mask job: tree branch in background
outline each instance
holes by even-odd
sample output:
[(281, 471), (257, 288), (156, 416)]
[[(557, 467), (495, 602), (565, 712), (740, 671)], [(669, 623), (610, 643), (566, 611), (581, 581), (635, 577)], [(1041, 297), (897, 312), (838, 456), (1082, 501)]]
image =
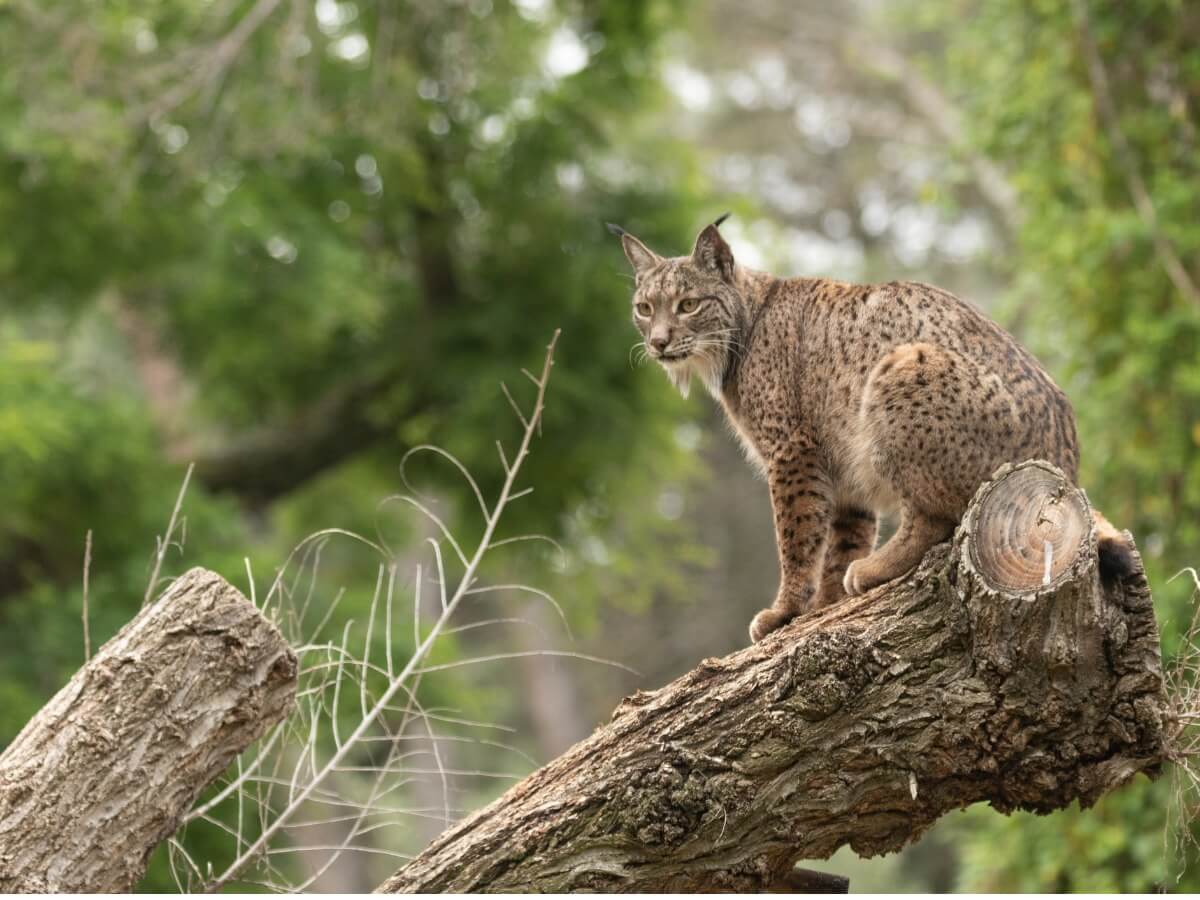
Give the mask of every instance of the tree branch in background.
[(187, 416), (191, 395), (187, 380), (176, 359), (164, 349), (160, 334), (135, 304), (131, 304), (116, 292), (110, 292), (101, 300), (111, 311), (118, 330), (127, 343), (153, 421), (165, 443), (168, 458), (187, 461), (193, 456), (192, 441), (187, 431)]
[(276, 629), (237, 590), (212, 572), (193, 568), (108, 642), (17, 736), (0, 757), (0, 892), (128, 892), (144, 874), (150, 851), (175, 831), (203, 788), (226, 768), (231, 760), (291, 710), (296, 685), (297, 659)]
[(873, 72), (894, 82), (900, 87), (911, 109), (921, 117), (941, 139), (955, 151), (965, 155), (975, 185), (1010, 237), (1018, 232), (1024, 216), (1016, 194), (1002, 168), (985, 156), (971, 151), (961, 113), (934, 83), (928, 79), (901, 52), (858, 31), (844, 41), (845, 52), (857, 61), (864, 70)]
[(1178, 255), (1172, 242), (1163, 232), (1151, 195), (1140, 173), (1135, 155), (1121, 128), (1119, 116), (1111, 92), (1108, 76), (1094, 36), (1086, 0), (1071, 0), (1072, 9), (1079, 26), (1082, 48), (1087, 66), (1095, 108), (1113, 147), (1118, 165), (1125, 180), (1136, 210), (1150, 234), (1156, 254), (1163, 269), (1177, 290), (1194, 305), (1200, 306), (1200, 290)]
[[(906, 106), (943, 142), (966, 159), (975, 187), (1009, 238), (1019, 232), (1023, 219), (1023, 212), (1016, 192), (1003, 169), (984, 155), (972, 150), (961, 112), (936, 84), (925, 76), (904, 53), (864, 28), (851, 23), (821, 22), (806, 14), (794, 17), (788, 43), (797, 46), (807, 43), (824, 45), (836, 55), (855, 64), (855, 68), (898, 85)], [(768, 35), (777, 32), (779, 23), (764, 19), (762, 23)]]
[(215, 446), (207, 445), (189, 429), (188, 408), (191, 392), (185, 374), (171, 354), (163, 349), (163, 341), (152, 323), (137, 308), (114, 293), (105, 298), (118, 327), (127, 342), (153, 420), (164, 441), (167, 458), (180, 466), (195, 462), (197, 479), (212, 491), (233, 493), (250, 503), (268, 503), (382, 439), (389, 430), (370, 415), (371, 401), (390, 385), (388, 377), (362, 378), (335, 386), (309, 406), (281, 422), (249, 430)]
[(832, 608), (821, 610), (724, 659), (711, 659), (659, 691), (637, 693), (618, 708), (612, 722), (443, 835), (384, 884), (380, 891), (768, 891), (789, 883), (796, 860), (826, 858), (846, 843), (865, 857), (895, 851), (919, 836), (943, 814), (984, 800), (1000, 810), (1053, 811), (1077, 802), (1086, 807), (1141, 772), (1154, 776), (1169, 754), (1164, 739), (1165, 696), (1151, 596), (1139, 560), (1135, 574), (1113, 585), (1099, 582), (1092, 513), (1083, 494), (1046, 462), (1004, 467), (977, 495), (952, 543), (938, 546), (909, 576)]
[(389, 380), (382, 377), (362, 378), (333, 388), (310, 407), (297, 413), (287, 421), (252, 431), (211, 450), (200, 449), (195, 452), (196, 477), (212, 491), (233, 493), (249, 503), (268, 503), (329, 468), (372, 446), (388, 433), (388, 427), (371, 415), (371, 401), (388, 386)]
[(173, 111), (184, 103), (205, 86), (219, 82), (236, 59), (245, 45), (262, 24), (275, 12), (282, 0), (259, 0), (238, 23), (213, 46), (212, 50), (203, 57), (188, 76), (145, 107), (132, 111), (128, 119), (138, 125), (143, 121), (152, 121)]

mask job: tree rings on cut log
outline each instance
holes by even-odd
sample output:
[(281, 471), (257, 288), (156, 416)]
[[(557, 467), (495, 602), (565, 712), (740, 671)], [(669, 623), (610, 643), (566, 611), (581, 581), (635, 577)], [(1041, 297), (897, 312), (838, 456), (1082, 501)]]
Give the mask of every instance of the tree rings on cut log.
[(992, 587), (1013, 592), (1028, 592), (1053, 587), (1069, 576), (1074, 564), (1081, 554), (1089, 552), (1093, 522), (1089, 505), (1082, 491), (1073, 485), (1058, 468), (1045, 461), (1033, 460), (1014, 465), (1005, 465), (981, 490), (967, 515), (971, 558), (975, 569)]

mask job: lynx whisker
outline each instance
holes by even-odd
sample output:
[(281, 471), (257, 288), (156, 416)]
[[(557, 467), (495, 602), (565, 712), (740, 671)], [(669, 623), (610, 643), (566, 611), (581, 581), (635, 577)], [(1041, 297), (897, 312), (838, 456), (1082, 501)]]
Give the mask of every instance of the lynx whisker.
[(718, 346), (737, 353), (740, 358), (746, 349), (744, 344), (734, 338), (718, 335), (712, 332), (697, 337), (697, 345), (702, 346)]

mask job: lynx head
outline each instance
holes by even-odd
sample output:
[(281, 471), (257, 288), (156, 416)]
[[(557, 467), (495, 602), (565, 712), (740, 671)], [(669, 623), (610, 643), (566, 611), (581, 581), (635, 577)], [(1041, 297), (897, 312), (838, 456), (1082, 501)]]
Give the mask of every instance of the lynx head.
[(717, 229), (727, 214), (705, 228), (697, 238), (691, 256), (663, 258), (647, 248), (642, 242), (614, 224), (607, 227), (621, 238), (625, 253), (635, 272), (635, 288), (632, 300), (633, 322), (642, 334), (646, 355), (660, 363), (681, 393), (686, 397), (694, 373), (714, 395), (718, 396), (730, 364), (739, 348), (744, 305), (735, 282), (735, 264), (731, 250)]

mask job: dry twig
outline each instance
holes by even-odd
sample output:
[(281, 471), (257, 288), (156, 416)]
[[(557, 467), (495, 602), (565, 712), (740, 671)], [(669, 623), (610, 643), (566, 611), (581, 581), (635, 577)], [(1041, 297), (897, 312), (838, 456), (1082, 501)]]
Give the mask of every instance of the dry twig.
[[(386, 831), (409, 819), (433, 819), (447, 827), (462, 811), (450, 785), (455, 778), (513, 779), (517, 772), (456, 766), (444, 753), (452, 743), (490, 746), (521, 757), (520, 770), (532, 761), (516, 747), (489, 738), (441, 733), (439, 726), (499, 728), (491, 723), (475, 722), (452, 711), (425, 707), (417, 696), (423, 679), (448, 670), (533, 654), (571, 657), (611, 665), (611, 661), (568, 651), (545, 650), (487, 654), (470, 658), (431, 662), (428, 656), (441, 636), (523, 620), (494, 615), (459, 625), (450, 623), (465, 604), (505, 590), (531, 594), (551, 604), (566, 624), (562, 609), (549, 593), (523, 583), (480, 584), (480, 567), (489, 551), (520, 541), (549, 538), (533, 535), (496, 539), (497, 526), (507, 506), (528, 491), (516, 489), (517, 478), (541, 424), (546, 390), (558, 333), (547, 348), (541, 375), (529, 375), (537, 389), (532, 409), (522, 410), (507, 387), (501, 392), (514, 407), (524, 432), (515, 453), (503, 455), (505, 480), (495, 501), (489, 504), (469, 470), (449, 452), (429, 445), (412, 449), (402, 460), (401, 475), (408, 493), (387, 499), (419, 512), (432, 527), (433, 580), (439, 586), (432, 620), (422, 621), (421, 589), (426, 569), (417, 563), (413, 600), (413, 652), (401, 665), (392, 652), (402, 642), (394, 627), (400, 619), (395, 608), (400, 559), (380, 535), (375, 541), (341, 529), (326, 529), (308, 537), (290, 555), (263, 600), (262, 607), (293, 635), (301, 667), (296, 714), (264, 737), (258, 750), (231, 774), (229, 783), (185, 818), (188, 823), (204, 822), (226, 831), (235, 843), (236, 859), (217, 874), (209, 872), (177, 842), (170, 848), (179, 884), (214, 892), (235, 881), (290, 891), (309, 889), (344, 853), (395, 854)], [(347, 622), (337, 641), (320, 637), (345, 592), (341, 592), (316, 618), (315, 585), (323, 548), (330, 539), (347, 537), (369, 548), (380, 560), (360, 653), (351, 649), (352, 622)], [(466, 481), (484, 518), (483, 533), (472, 551), (433, 510), (435, 501), (412, 490), (404, 470), (411, 455), (426, 450), (450, 462)], [(282, 872), (278, 859), (301, 852), (321, 859), (299, 883)], [(394, 799), (428, 778), (434, 779), (438, 792), (414, 804)], [(245, 837), (246, 823), (257, 817), (258, 833), (252, 840)], [(372, 658), (373, 644), (382, 637), (385, 652)], [(342, 829), (333, 841), (328, 828)]]

